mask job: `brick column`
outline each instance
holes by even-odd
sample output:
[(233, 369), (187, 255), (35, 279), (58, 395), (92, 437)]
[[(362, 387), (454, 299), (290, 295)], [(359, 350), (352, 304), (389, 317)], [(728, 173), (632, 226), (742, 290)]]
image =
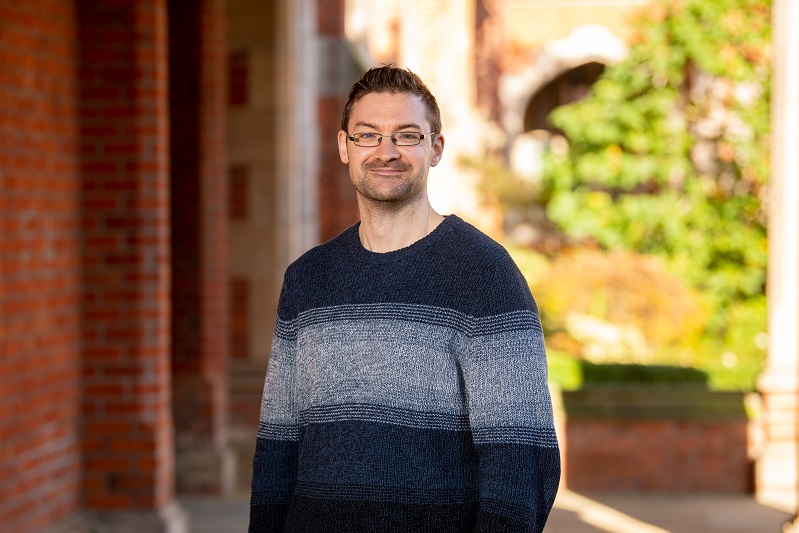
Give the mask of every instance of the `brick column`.
[[(765, 408), (765, 450), (757, 465), (756, 490), (759, 501), (792, 510), (797, 510), (799, 474), (799, 419), (799, 215), (796, 208), (799, 203), (799, 158), (796, 148), (799, 143), (799, 50), (795, 45), (795, 37), (799, 32), (799, 4), (792, 0), (775, 0), (773, 7), (774, 72), (772, 86), (772, 175), (769, 226), (769, 263), (768, 286), (770, 344), (767, 367), (759, 381)], [(799, 531), (794, 525), (792, 531)]]
[(169, 198), (166, 0), (106, 1), (78, 1), (80, 32), (80, 96), (84, 250), (83, 301), (83, 398), (84, 503), (100, 531), (118, 532), (187, 531), (186, 516), (174, 502), (174, 440), (171, 408)]
[(170, 106), (171, 129), (173, 313), (172, 336), (174, 410), (176, 429), (178, 490), (220, 492), (231, 488), (233, 474), (232, 453), (228, 452), (226, 409), (227, 398), (226, 365), (228, 346), (228, 274), (226, 78), (225, 8), (223, 0), (204, 0), (197, 2), (169, 2)]
[(81, 287), (80, 198), (81, 184), (78, 153), (77, 66), (76, 22), (73, 2), (50, 0), (35, 3), (0, 0), (0, 530), (4, 533), (31, 533), (60, 521), (73, 523), (73, 514), (80, 509), (81, 461), (80, 438), (80, 309)]

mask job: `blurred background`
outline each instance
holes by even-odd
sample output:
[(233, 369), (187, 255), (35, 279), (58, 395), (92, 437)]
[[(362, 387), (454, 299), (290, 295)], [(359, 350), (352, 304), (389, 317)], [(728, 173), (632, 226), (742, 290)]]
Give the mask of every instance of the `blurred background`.
[[(102, 531), (211, 531), (203, 512), (230, 520), (214, 531), (243, 531), (260, 401), (283, 271), (300, 254), (357, 221), (355, 198), (337, 151), (336, 134), (350, 85), (369, 67), (390, 63), (410, 68), (424, 79), (440, 103), (447, 146), (444, 159), (430, 174), (430, 197), (438, 212), (459, 214), (504, 244), (518, 262), (539, 304), (547, 338), (551, 384), (564, 463), (563, 487), (548, 531), (671, 531), (677, 502), (714, 501), (725, 531), (774, 531), (797, 510), (799, 392), (799, 3), (792, 0), (116, 0), (0, 1), (0, 530), (7, 533)], [(653, 501), (663, 501), (656, 518), (628, 518)], [(759, 521), (729, 519), (737, 511)], [(682, 529), (711, 531), (707, 523)]]

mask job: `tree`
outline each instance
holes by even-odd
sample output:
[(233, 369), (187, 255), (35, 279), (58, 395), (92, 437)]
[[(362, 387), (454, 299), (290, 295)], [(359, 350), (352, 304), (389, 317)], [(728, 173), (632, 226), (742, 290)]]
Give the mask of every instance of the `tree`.
[(640, 23), (628, 59), (607, 68), (584, 100), (556, 109), (549, 118), (568, 140), (568, 150), (550, 150), (545, 156), (540, 196), (550, 220), (574, 240), (590, 239), (607, 249), (627, 249), (666, 257), (672, 267), (706, 295), (715, 312), (709, 329), (723, 333), (733, 306), (741, 302), (760, 301), (764, 296), (767, 251), (765, 193), (768, 175), (770, 0), (686, 0), (660, 2)]

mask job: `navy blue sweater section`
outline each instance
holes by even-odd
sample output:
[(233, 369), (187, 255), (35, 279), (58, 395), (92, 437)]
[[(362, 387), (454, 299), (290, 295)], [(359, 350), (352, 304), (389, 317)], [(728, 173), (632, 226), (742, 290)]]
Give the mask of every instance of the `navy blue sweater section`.
[[(312, 249), (287, 270), (285, 288), (292, 291), (283, 302), (291, 306), (279, 306), (286, 320), (306, 310), (342, 304), (403, 303), (432, 306), (460, 311), (469, 316), (489, 316), (519, 309), (537, 309), (525, 280), (503, 247), (454, 215), (450, 215), (427, 237), (406, 248), (391, 252), (378, 254), (366, 250), (360, 243), (357, 224), (323, 246)], [(495, 278), (497, 269), (502, 278), (492, 287), (486, 286), (486, 280)]]

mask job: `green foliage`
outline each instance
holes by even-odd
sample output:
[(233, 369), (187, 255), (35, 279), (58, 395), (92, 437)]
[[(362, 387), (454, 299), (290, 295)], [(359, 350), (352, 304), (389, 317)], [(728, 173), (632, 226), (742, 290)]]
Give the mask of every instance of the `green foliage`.
[(708, 374), (695, 368), (664, 365), (620, 364), (616, 363), (606, 364), (599, 364), (583, 361), (581, 365), (584, 383), (611, 383), (668, 384), (685, 383), (706, 384), (708, 380)]
[[(765, 361), (766, 302), (765, 293), (767, 251), (765, 194), (768, 177), (770, 0), (662, 0), (640, 22), (628, 59), (608, 67), (584, 100), (556, 109), (549, 118), (566, 139), (555, 139), (544, 157), (541, 182), (530, 182), (482, 162), (473, 164), (489, 176), (482, 191), (512, 213), (531, 212), (533, 204), (545, 205), (547, 217), (570, 242), (600, 248), (587, 255), (563, 254), (547, 259), (521, 249), (511, 250), (538, 299), (547, 336), (551, 380), (565, 389), (578, 388), (585, 379), (585, 343), (567, 330), (568, 314), (576, 312), (640, 331), (654, 352), (644, 359), (661, 365), (692, 368), (707, 375), (710, 388), (752, 390)], [(638, 258), (654, 256), (668, 269), (654, 268)], [(597, 379), (611, 379), (605, 364)]]
[[(563, 390), (576, 390), (587, 384), (624, 383), (633, 384), (688, 384), (713, 385), (713, 373), (702, 369), (664, 364), (656, 364), (652, 365), (609, 363), (598, 364), (580, 359), (555, 349), (548, 349), (549, 380)], [(740, 388), (737, 383), (719, 387), (717, 382), (716, 388), (736, 389)]]
[(685, 0), (661, 3), (652, 18), (642, 22), (628, 59), (607, 68), (586, 99), (554, 110), (550, 118), (568, 139), (568, 151), (551, 151), (545, 156), (541, 195), (550, 219), (574, 240), (588, 239), (607, 249), (626, 249), (665, 257), (673, 269), (704, 293), (712, 311), (708, 332), (726, 336), (732, 308), (739, 303), (763, 297), (765, 284), (767, 245), (763, 198), (768, 174), (769, 78), (769, 0)]
[(766, 359), (767, 336), (765, 332), (767, 328), (766, 296), (735, 302), (729, 309), (727, 315), (727, 326), (722, 336), (707, 336), (690, 358), (683, 354), (682, 363), (695, 366), (710, 374), (710, 388), (725, 390), (754, 390), (756, 386), (756, 379), (765, 367)]
[(529, 284), (534, 285), (541, 283), (542, 279), (546, 276), (550, 266), (550, 260), (545, 256), (530, 249), (509, 243), (505, 243), (504, 246), (511, 256), (513, 260)]
[(548, 380), (556, 385), (562, 390), (578, 390), (583, 383), (581, 362), (578, 358), (548, 346), (547, 350), (548, 368)]

